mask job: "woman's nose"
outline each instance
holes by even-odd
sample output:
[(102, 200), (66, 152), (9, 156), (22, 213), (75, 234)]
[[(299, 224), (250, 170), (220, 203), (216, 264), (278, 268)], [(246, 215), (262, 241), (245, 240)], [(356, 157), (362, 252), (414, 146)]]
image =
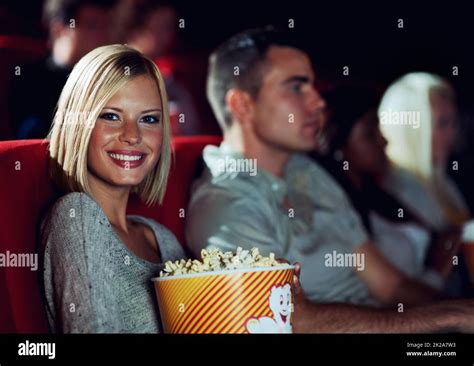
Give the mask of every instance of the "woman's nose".
[(127, 121), (123, 126), (119, 139), (122, 142), (129, 143), (127, 144), (134, 145), (140, 143), (141, 139), (141, 133), (140, 129), (138, 125), (135, 121)]

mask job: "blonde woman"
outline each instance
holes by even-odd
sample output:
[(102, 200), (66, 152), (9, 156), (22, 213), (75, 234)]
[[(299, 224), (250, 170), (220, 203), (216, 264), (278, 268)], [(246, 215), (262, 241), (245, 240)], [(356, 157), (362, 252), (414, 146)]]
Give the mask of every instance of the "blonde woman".
[(446, 172), (452, 166), (447, 166), (449, 155), (452, 150), (457, 130), (457, 113), (454, 90), (446, 80), (431, 74), (419, 72), (407, 74), (393, 83), (386, 91), (378, 108), (381, 130), (388, 143), (386, 151), (393, 164), (383, 183), (386, 188), (415, 213), (431, 228), (440, 231), (462, 225), (470, 216), (466, 205), (459, 191)]
[(123, 45), (110, 45), (95, 49), (82, 58), (74, 68), (61, 94), (51, 130), (48, 137), (52, 176), (55, 182), (67, 193), (54, 204), (42, 226), (42, 240), (45, 247), (44, 260), (44, 285), (46, 300), (46, 308), (51, 330), (57, 332), (159, 332), (159, 319), (151, 279), (158, 274), (163, 262), (184, 257), (183, 250), (172, 233), (153, 220), (138, 216), (126, 216), (126, 209), (130, 193), (135, 192), (148, 204), (162, 201), (165, 192), (171, 156), (167, 98), (162, 77), (154, 63), (135, 50)]

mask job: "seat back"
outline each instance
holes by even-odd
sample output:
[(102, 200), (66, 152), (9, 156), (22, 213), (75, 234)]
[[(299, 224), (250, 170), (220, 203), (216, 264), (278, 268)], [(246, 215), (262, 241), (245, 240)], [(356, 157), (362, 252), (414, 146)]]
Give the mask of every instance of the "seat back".
[[(47, 172), (47, 145), (41, 140), (0, 141), (0, 167), (3, 176), (0, 180), (0, 253), (6, 258), (12, 254), (23, 254), (38, 253), (38, 226), (45, 212), (58, 197)], [(157, 205), (149, 207), (140, 202), (137, 197), (131, 197), (128, 209), (128, 214), (138, 214), (152, 218), (169, 228), (176, 236), (182, 245), (184, 242), (185, 211), (189, 197), (189, 191), (203, 147), (208, 144), (218, 144), (222, 138), (214, 136), (198, 136), (194, 137), (178, 137), (173, 140), (173, 149), (175, 153), (175, 161), (171, 168), (166, 195), (162, 206)], [(38, 262), (38, 271), (33, 271), (29, 268), (0, 265), (0, 333), (9, 333), (42, 333), (48, 331), (41, 293), (40, 265)]]
[[(6, 256), (10, 253), (19, 254), (37, 253), (36, 242), (38, 221), (54, 194), (52, 186), (47, 173), (47, 162), (46, 145), (42, 144), (42, 140), (27, 140), (23, 141), (10, 141), (0, 142), (0, 163), (2, 174), (0, 181), (0, 253)], [(38, 273), (25, 268), (7, 266), (3, 264), (0, 268), (0, 332), (42, 332), (47, 330), (47, 326), (41, 300)]]
[(172, 142), (175, 160), (171, 167), (168, 181), (166, 194), (162, 206), (156, 205), (148, 207), (139, 201), (135, 196), (131, 196), (128, 208), (129, 214), (136, 214), (152, 218), (159, 222), (171, 230), (175, 235), (181, 244), (185, 244), (185, 237), (184, 233), (186, 210), (189, 199), (190, 189), (191, 184), (196, 175), (197, 169), (200, 161), (203, 148), (208, 144), (218, 145), (222, 139), (220, 136), (186, 136), (181, 137), (174, 137)]

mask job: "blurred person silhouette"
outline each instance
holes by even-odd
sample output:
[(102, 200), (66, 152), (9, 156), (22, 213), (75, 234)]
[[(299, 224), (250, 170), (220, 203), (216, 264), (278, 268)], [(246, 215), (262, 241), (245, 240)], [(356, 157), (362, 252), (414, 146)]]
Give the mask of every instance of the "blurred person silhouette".
[[(321, 166), (304, 154), (317, 148), (317, 137), (324, 123), (325, 101), (314, 87), (315, 77), (310, 58), (299, 41), (272, 28), (249, 29), (223, 42), (210, 56), (207, 90), (208, 98), (224, 133), (224, 139), (220, 146), (206, 146), (203, 151), (205, 167), (202, 175), (194, 184), (186, 217), (186, 239), (190, 250), (197, 255), (202, 248), (217, 247), (223, 250), (235, 250), (237, 246), (248, 249), (256, 246), (265, 255), (272, 251), (276, 256), (301, 263), (301, 290), (295, 302), (294, 327), (300, 332), (428, 332), (437, 330), (453, 318), (444, 306), (453, 302), (438, 302), (419, 307), (409, 305), (431, 302), (438, 294), (427, 286), (403, 275), (380, 254), (361, 223), (347, 196), (339, 185)], [(457, 304), (464, 304), (462, 312), (463, 324), (473, 324), (469, 317), (473, 301), (458, 300)], [(395, 305), (401, 302), (409, 308), (403, 313), (361, 305)], [(234, 66), (240, 67), (239, 75), (234, 74)]]
[[(235, 250), (237, 246), (248, 248), (257, 247), (264, 253), (272, 252), (276, 255), (302, 264), (301, 283), (306, 296), (313, 302), (339, 302), (380, 306), (389, 306), (399, 302), (414, 304), (425, 303), (437, 299), (440, 295), (433, 287), (405, 275), (389, 262), (376, 246), (346, 194), (334, 178), (321, 166), (304, 154), (317, 148), (317, 138), (324, 123), (323, 113), (326, 103), (314, 86), (315, 77), (309, 58), (297, 41), (281, 32), (262, 29), (246, 31), (232, 38), (216, 50), (210, 59), (208, 83), (208, 97), (221, 124), (225, 138), (220, 147), (206, 146), (203, 153), (206, 169), (194, 186), (187, 216), (186, 226), (187, 244), (196, 255), (204, 248), (216, 246), (223, 250)], [(334, 265), (330, 260), (343, 257), (364, 258), (366, 265)], [(247, 161), (255, 165), (254, 172), (236, 166)], [(236, 64), (241, 71), (238, 77), (232, 73)]]
[(178, 62), (175, 57), (180, 51), (178, 32), (179, 21), (177, 10), (169, 1), (157, 0), (123, 0), (119, 6), (119, 24), (121, 37), (127, 45), (136, 49), (154, 61), (162, 71), (165, 80), (169, 101), (172, 135), (192, 135), (202, 133), (199, 114), (194, 97), (180, 72)]
[[(377, 109), (380, 99), (371, 87), (356, 85), (348, 85), (335, 88), (324, 95), (328, 105), (328, 118), (322, 134), (320, 149), (325, 152), (315, 156), (318, 162), (322, 164), (342, 186), (350, 198), (353, 206), (359, 214), (366, 229), (372, 236), (375, 244), (388, 260), (407, 276), (418, 279), (442, 291), (453, 267), (453, 256), (459, 253), (459, 233), (444, 232), (440, 233), (436, 232), (392, 194), (378, 185), (379, 181), (389, 169), (390, 165), (385, 150), (387, 143), (380, 130)], [(462, 296), (466, 291), (458, 291), (455, 295)], [(450, 242), (456, 245), (446, 246)]]
[(378, 110), (381, 130), (388, 143), (386, 151), (392, 165), (382, 181), (383, 186), (421, 218), (426, 225), (439, 231), (460, 226), (471, 217), (469, 210), (460, 192), (454, 182), (447, 174), (447, 169), (453, 169), (448, 160), (453, 149), (458, 128), (458, 113), (455, 100), (455, 92), (449, 82), (436, 75), (419, 72), (405, 75), (390, 85), (383, 96)]
[(125, 32), (124, 36), (129, 46), (137, 49), (151, 59), (157, 59), (171, 54), (177, 50), (178, 46), (178, 18), (177, 11), (170, 2), (161, 0), (123, 0), (120, 4), (119, 9), (119, 13), (125, 23), (123, 30)]
[[(447, 170), (457, 168), (455, 162), (449, 162), (458, 130), (458, 113), (455, 91), (448, 81), (436, 75), (422, 72), (414, 72), (403, 76), (390, 85), (383, 96), (378, 110), (382, 132), (388, 141), (387, 154), (392, 164), (381, 183), (383, 187), (394, 195), (421, 218), (429, 226), (438, 231), (458, 233), (458, 238), (463, 225), (471, 216), (468, 207), (453, 179), (448, 175)], [(461, 285), (463, 275), (452, 276), (449, 286), (453, 292), (458, 292)], [(472, 281), (474, 271), (471, 254), (460, 258), (466, 261)], [(443, 250), (432, 248), (435, 256)], [(447, 247), (456, 242), (446, 243)]]
[(50, 128), (57, 100), (69, 74), (76, 62), (89, 51), (101, 45), (111, 43), (112, 39), (111, 15), (117, 1), (113, 0), (47, 0), (44, 5), (43, 12), (43, 22), (48, 31), (49, 39), (50, 54), (46, 59), (20, 67), (20, 74), (13, 76), (9, 98), (14, 136), (19, 139), (38, 138), (45, 138)]

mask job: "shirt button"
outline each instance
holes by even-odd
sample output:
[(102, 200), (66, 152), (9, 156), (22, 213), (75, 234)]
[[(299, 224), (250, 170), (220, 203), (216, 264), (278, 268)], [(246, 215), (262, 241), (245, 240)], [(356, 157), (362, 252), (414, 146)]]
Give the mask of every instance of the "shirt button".
[(277, 183), (272, 183), (272, 190), (274, 191), (278, 190), (279, 186)]

